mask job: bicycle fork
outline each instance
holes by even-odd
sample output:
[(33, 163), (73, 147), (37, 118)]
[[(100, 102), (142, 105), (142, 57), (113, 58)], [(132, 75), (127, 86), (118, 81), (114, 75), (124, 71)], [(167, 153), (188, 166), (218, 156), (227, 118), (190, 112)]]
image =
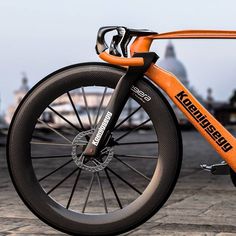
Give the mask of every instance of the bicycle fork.
[(144, 74), (148, 69), (151, 65), (151, 64), (156, 62), (158, 58), (157, 54), (153, 52), (149, 52), (145, 53), (137, 53), (132, 57), (142, 57), (144, 60), (144, 65), (140, 67), (136, 67), (134, 66), (128, 67), (126, 74), (120, 79), (114, 91), (106, 109), (105, 110), (102, 116), (83, 153), (84, 157), (94, 157), (100, 152), (102, 148), (108, 144), (109, 138), (111, 133), (114, 128), (117, 121), (129, 97), (132, 85), (140, 78), (142, 78)]

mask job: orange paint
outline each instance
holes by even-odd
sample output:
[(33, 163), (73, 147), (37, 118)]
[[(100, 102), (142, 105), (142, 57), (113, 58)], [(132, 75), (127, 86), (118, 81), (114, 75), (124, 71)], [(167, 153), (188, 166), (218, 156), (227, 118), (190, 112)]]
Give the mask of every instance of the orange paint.
[(168, 33), (156, 34), (148, 37), (154, 40), (155, 39), (236, 39), (236, 31), (216, 30), (181, 30), (183, 31), (166, 32)]
[[(152, 65), (149, 69), (146, 74), (156, 85), (165, 91), (170, 98), (176, 105), (185, 115), (188, 119), (195, 127), (206, 139), (220, 155), (229, 165), (236, 172), (236, 140), (216, 119), (204, 108), (184, 86), (174, 75), (154, 65)], [(226, 150), (230, 148), (231, 149), (226, 152), (222, 149), (224, 145), (220, 146), (216, 143), (218, 142), (225, 143), (224, 138), (228, 142), (224, 144)], [(176, 95), (182, 93), (180, 92), (184, 91), (184, 96), (181, 102), (179, 102), (181, 95), (178, 101)], [(216, 129), (210, 133), (205, 129), (210, 129), (210, 125)], [(185, 102), (188, 105), (181, 105)], [(198, 121), (203, 118), (205, 115), (205, 117), (202, 121)], [(202, 128), (208, 124), (207, 128)], [(197, 122), (196, 120), (197, 116), (199, 118)], [(201, 112), (202, 116), (199, 116)], [(213, 139), (215, 135), (215, 140)], [(229, 147), (232, 146), (232, 148)]]
[[(162, 39), (236, 39), (236, 31), (214, 30), (184, 30), (182, 31), (178, 31), (159, 34), (155, 34), (148, 36), (144, 37), (137, 37), (133, 43), (130, 48), (130, 52), (131, 56), (136, 52), (148, 52), (153, 41), (153, 40)], [(110, 62), (108, 63), (124, 66), (141, 66), (143, 62), (137, 58), (124, 58), (113, 56), (105, 52), (103, 52), (98, 56), (105, 61)]]
[(130, 52), (131, 56), (136, 52), (148, 52), (152, 43), (153, 39), (150, 37), (137, 37), (134, 41), (130, 47)]
[[(159, 87), (166, 92), (166, 93), (176, 105), (185, 115), (188, 119), (213, 147), (236, 173), (236, 140), (193, 96), (174, 75), (157, 66), (152, 64), (146, 73), (147, 76)], [(184, 31), (178, 31), (159, 34), (155, 34), (145, 37), (137, 37), (130, 48), (131, 57), (136, 52), (148, 52), (153, 41), (159, 39), (232, 39), (236, 39), (236, 31), (212, 30), (186, 30)], [(145, 63), (142, 58), (124, 58), (113, 56), (104, 52), (98, 56), (104, 60), (112, 64), (124, 66), (141, 66)]]
[(144, 59), (140, 57), (128, 58), (124, 58), (111, 55), (105, 52), (102, 52), (99, 56), (102, 60), (106, 61), (112, 64), (123, 66), (143, 66), (144, 64)]

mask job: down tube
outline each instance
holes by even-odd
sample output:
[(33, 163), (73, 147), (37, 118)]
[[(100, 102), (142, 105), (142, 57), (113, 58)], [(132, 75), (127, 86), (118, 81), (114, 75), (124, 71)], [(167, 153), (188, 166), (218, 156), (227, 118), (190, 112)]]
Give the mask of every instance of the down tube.
[(216, 119), (202, 106), (174, 75), (154, 65), (152, 65), (149, 69), (146, 74), (154, 83), (166, 92), (166, 93), (176, 105), (186, 116), (189, 120), (214, 148), (236, 173), (236, 140)]

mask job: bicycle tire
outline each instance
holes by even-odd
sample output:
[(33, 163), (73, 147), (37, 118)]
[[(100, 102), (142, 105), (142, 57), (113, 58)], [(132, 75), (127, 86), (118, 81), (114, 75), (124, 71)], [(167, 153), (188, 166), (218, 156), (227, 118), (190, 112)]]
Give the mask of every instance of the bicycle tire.
[(118, 67), (102, 63), (83, 63), (64, 68), (51, 74), (34, 86), (20, 104), (15, 113), (10, 126), (7, 144), (7, 160), (11, 178), (19, 195), (27, 207), (39, 218), (44, 222), (58, 230), (73, 235), (116, 235), (130, 230), (140, 225), (150, 218), (161, 208), (168, 198), (173, 190), (179, 175), (182, 159), (182, 141), (176, 118), (170, 106), (165, 98), (159, 90), (145, 77), (140, 80), (134, 85), (151, 98), (148, 102), (143, 102), (137, 93), (132, 92), (130, 96), (133, 100), (137, 102), (148, 115), (153, 123), (154, 130), (158, 137), (158, 162), (155, 166), (154, 173), (149, 183), (140, 196), (128, 205), (123, 208), (104, 214), (86, 214), (68, 209), (46, 194), (45, 190), (39, 182), (36, 172), (32, 163), (31, 145), (32, 135), (34, 131), (39, 117), (49, 104), (66, 92), (85, 86), (98, 86), (114, 88), (122, 75), (125, 73), (125, 69)]

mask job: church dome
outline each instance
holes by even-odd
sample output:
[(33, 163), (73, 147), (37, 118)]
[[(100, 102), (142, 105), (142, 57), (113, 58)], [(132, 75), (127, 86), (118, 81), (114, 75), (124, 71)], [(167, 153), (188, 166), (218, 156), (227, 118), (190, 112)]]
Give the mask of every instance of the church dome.
[(189, 82), (187, 78), (187, 74), (186, 70), (184, 66), (176, 57), (176, 55), (174, 47), (172, 43), (170, 41), (167, 46), (165, 54), (165, 58), (159, 61), (158, 65), (166, 70), (171, 72), (172, 73), (188, 88)]

